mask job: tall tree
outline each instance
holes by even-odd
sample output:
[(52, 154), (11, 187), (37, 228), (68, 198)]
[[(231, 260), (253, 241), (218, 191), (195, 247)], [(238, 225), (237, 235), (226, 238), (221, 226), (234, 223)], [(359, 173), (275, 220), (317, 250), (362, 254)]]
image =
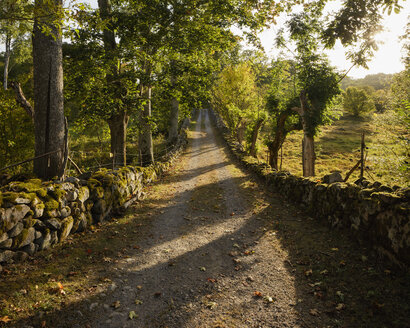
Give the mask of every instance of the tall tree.
[[(290, 39), (295, 42), (296, 49), (295, 58), (297, 65), (299, 88), (299, 99), (300, 105), (293, 108), (301, 117), (302, 124), (304, 135), (302, 143), (302, 154), (303, 176), (315, 176), (315, 156), (314, 138), (320, 125), (323, 124), (328, 117), (328, 112), (329, 106), (333, 98), (341, 92), (339, 87), (340, 77), (329, 64), (326, 57), (320, 54), (321, 50), (318, 36), (322, 30), (322, 25), (320, 20), (323, 9), (323, 4), (309, 6), (303, 13), (293, 14), (287, 25), (290, 35)], [(281, 35), (279, 35), (278, 44), (287, 48)]]
[(375, 105), (373, 100), (369, 94), (365, 90), (353, 87), (348, 87), (346, 91), (343, 94), (343, 108), (357, 117), (367, 113), (375, 109)]
[(257, 112), (257, 93), (255, 77), (250, 67), (245, 62), (239, 65), (226, 67), (221, 73), (213, 88), (212, 96), (212, 100), (214, 107), (220, 114), (232, 133), (240, 144), (242, 144), (246, 128), (250, 123)]
[[(63, 92), (62, 40), (61, 28), (62, 20), (62, 0), (56, 0), (46, 1), (44, 0), (36, 0), (34, 11), (33, 48), (34, 80), (34, 114), (35, 136), (35, 156), (43, 156), (34, 160), (34, 171), (36, 175), (44, 179), (49, 179), (56, 176), (60, 177), (64, 174), (65, 135)], [(53, 152), (46, 156), (42, 155)]]
[[(112, 96), (121, 99), (122, 97), (121, 91), (120, 70), (120, 59), (118, 58), (117, 51), (116, 36), (115, 36), (112, 11), (110, 0), (98, 0), (98, 4), (101, 18), (106, 23), (102, 37), (105, 52), (104, 55), (108, 70), (106, 77), (107, 89)], [(114, 164), (122, 166), (126, 165), (126, 145), (127, 127), (129, 119), (129, 114), (125, 106), (117, 106), (120, 108), (114, 108), (107, 120), (110, 129), (111, 141), (111, 152), (114, 157)]]
[(8, 77), (10, 69), (10, 60), (12, 52), (13, 41), (20, 37), (20, 41), (22, 35), (27, 34), (32, 26), (26, 19), (17, 20), (13, 17), (22, 16), (29, 4), (27, 0), (4, 0), (0, 5), (0, 10), (5, 16), (6, 14), (6, 19), (2, 20), (0, 18), (0, 35), (4, 42), (4, 62), (3, 83), (3, 87), (6, 91), (8, 87)]

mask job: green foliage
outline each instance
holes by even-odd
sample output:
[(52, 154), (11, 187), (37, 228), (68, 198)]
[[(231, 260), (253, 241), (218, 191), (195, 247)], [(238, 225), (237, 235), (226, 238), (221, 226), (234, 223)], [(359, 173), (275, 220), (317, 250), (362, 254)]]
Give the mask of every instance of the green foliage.
[(352, 87), (348, 87), (346, 91), (343, 94), (343, 108), (352, 114), (357, 117), (362, 116), (367, 113), (375, 110), (374, 102), (370, 96), (365, 90)]
[(410, 69), (409, 66), (406, 70), (399, 73), (394, 76), (391, 87), (391, 105), (394, 110), (402, 117), (404, 123), (410, 126)]
[(382, 89), (386, 90), (390, 87), (391, 81), (392, 83), (393, 74), (377, 73), (379, 74), (373, 74), (367, 75), (363, 78), (359, 79), (354, 79), (347, 77), (344, 78), (341, 83), (342, 89), (346, 90), (345, 89), (350, 86), (359, 87), (372, 87), (377, 91)]
[(230, 66), (225, 68), (221, 73), (212, 90), (212, 100), (214, 107), (221, 115), (225, 122), (226, 122), (232, 133), (236, 133), (239, 124), (244, 120), (250, 120), (257, 111), (257, 92), (254, 75), (248, 64), (243, 63), (237, 66)]
[[(1, 88), (0, 93), (0, 149), (1, 167), (4, 167), (26, 159), (32, 157), (34, 154), (34, 131), (32, 122), (30, 118), (16, 103), (11, 91), (5, 91)], [(11, 173), (16, 173), (28, 168), (26, 167), (32, 164), (26, 164), (24, 168), (18, 167), (14, 168), (9, 171)]]

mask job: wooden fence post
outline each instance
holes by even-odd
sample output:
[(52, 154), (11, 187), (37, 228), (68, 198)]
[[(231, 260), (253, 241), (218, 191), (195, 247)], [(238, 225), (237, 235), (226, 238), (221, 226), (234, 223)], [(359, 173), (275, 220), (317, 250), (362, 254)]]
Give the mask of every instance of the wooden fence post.
[(365, 162), (364, 158), (365, 142), (365, 135), (366, 134), (362, 133), (361, 144), (361, 164), (360, 179), (363, 179), (364, 173), (364, 168)]

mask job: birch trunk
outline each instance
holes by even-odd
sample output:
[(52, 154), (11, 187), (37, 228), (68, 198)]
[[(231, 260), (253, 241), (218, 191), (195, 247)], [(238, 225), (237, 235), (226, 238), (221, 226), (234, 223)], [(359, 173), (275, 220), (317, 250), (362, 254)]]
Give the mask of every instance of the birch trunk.
[(141, 85), (141, 96), (145, 101), (144, 107), (141, 116), (141, 130), (139, 138), (139, 147), (141, 156), (140, 160), (143, 166), (147, 166), (153, 163), (154, 161), (152, 133), (150, 122), (151, 116), (151, 93), (152, 89), (151, 86), (147, 86)]
[(8, 86), (8, 80), (9, 66), (11, 51), (11, 38), (8, 33), (6, 36), (5, 46), (4, 65), (3, 84), (4, 90), (7, 90)]

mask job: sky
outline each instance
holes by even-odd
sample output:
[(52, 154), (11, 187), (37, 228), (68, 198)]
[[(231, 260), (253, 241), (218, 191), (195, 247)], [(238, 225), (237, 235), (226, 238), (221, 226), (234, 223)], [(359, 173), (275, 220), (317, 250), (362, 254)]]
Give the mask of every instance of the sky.
[[(402, 1), (403, 8), (399, 14), (384, 15), (383, 24), (385, 30), (377, 35), (376, 40), (380, 42), (379, 49), (375, 54), (374, 58), (368, 63), (369, 69), (359, 68), (354, 68), (349, 72), (348, 76), (354, 78), (362, 78), (369, 74), (385, 73), (388, 74), (397, 73), (404, 70), (404, 65), (401, 60), (402, 56), (402, 46), (399, 41), (399, 37), (405, 33), (406, 26), (410, 15), (410, 1)], [(277, 57), (278, 53), (274, 46), (275, 35), (277, 31), (286, 20), (286, 16), (283, 15), (277, 20), (278, 24), (266, 30), (259, 34), (263, 46), (265, 50), (270, 57)], [(345, 51), (339, 42), (333, 50), (327, 52), (331, 64), (343, 72), (348, 70), (353, 65), (345, 58)], [(325, 8), (328, 12), (336, 11), (340, 7), (341, 1), (330, 1)], [(89, 3), (92, 7), (97, 8), (97, 0), (84, 0), (83, 2)]]
[[(348, 75), (353, 78), (361, 78), (369, 74), (386, 73), (388, 74), (397, 73), (404, 70), (404, 65), (401, 60), (402, 56), (402, 45), (399, 41), (399, 37), (405, 33), (406, 26), (410, 16), (410, 1), (402, 1), (403, 8), (399, 14), (384, 15), (383, 23), (384, 31), (378, 34), (376, 38), (380, 42), (379, 49), (375, 54), (374, 58), (368, 63), (369, 69), (359, 68), (353, 68)], [(278, 24), (266, 30), (259, 34), (263, 46), (267, 54), (271, 57), (278, 57), (278, 52), (274, 46), (274, 42), (276, 33), (286, 20), (285, 14), (277, 19)], [(341, 71), (346, 71), (351, 67), (351, 63), (345, 59), (345, 51), (339, 42), (333, 50), (327, 52), (332, 65), (336, 67)], [(341, 1), (330, 1), (326, 8), (330, 12), (335, 11), (340, 5)], [(79, 2), (89, 3), (93, 8), (97, 8), (97, 0), (83, 0)], [(4, 46), (0, 44), (0, 51), (4, 51)]]
[[(380, 42), (378, 50), (372, 60), (368, 63), (369, 69), (359, 68), (354, 68), (349, 72), (348, 76), (355, 78), (362, 78), (368, 74), (387, 73), (397, 73), (404, 70), (404, 65), (401, 59), (403, 55), (402, 50), (402, 45), (399, 40), (400, 36), (404, 35), (409, 18), (410, 12), (410, 1), (402, 2), (403, 8), (399, 14), (384, 15), (383, 22), (384, 31), (380, 32), (375, 39)], [(274, 46), (274, 41), (276, 33), (287, 18), (283, 14), (278, 20), (278, 25), (274, 26), (264, 31), (259, 35), (263, 46), (268, 55), (272, 57), (277, 57), (278, 53)], [(339, 41), (333, 50), (326, 52), (332, 65), (337, 67), (341, 71), (346, 71), (352, 66), (351, 62), (347, 61), (345, 55), (345, 51)], [(339, 1), (335, 2), (330, 2), (325, 9), (331, 12), (337, 10)]]

